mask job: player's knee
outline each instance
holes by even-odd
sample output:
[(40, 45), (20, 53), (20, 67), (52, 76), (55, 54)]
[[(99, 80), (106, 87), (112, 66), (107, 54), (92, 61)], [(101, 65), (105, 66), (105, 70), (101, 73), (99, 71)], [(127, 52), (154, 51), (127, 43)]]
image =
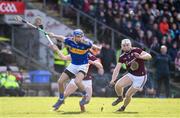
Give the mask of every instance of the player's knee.
[(122, 88), (122, 85), (117, 83), (116, 85), (115, 83), (115, 88), (118, 89), (118, 88)]
[(59, 78), (58, 80), (58, 84), (63, 84), (64, 83), (63, 79)]
[(79, 85), (81, 82), (82, 81), (78, 79), (74, 79), (76, 80), (74, 81), (76, 85)]

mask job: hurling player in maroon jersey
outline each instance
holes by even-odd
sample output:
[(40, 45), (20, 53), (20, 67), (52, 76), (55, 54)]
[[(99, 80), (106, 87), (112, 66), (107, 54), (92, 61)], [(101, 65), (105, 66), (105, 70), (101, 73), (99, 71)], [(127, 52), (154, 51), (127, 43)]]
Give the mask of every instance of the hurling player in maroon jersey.
[[(150, 54), (146, 52), (139, 48), (133, 47), (132, 48), (131, 41), (128, 39), (123, 39), (121, 43), (121, 47), (123, 51), (124, 52), (120, 55), (119, 60), (115, 68), (112, 76), (112, 80), (110, 81), (110, 85), (115, 85), (115, 90), (117, 94), (118, 98), (112, 103), (112, 106), (114, 106), (123, 101), (123, 92), (124, 88), (130, 85), (132, 86), (127, 90), (127, 91), (125, 95), (124, 104), (116, 111), (124, 111), (127, 106), (130, 102), (132, 97), (137, 91), (141, 91), (143, 88), (144, 84), (145, 84), (147, 79), (147, 75), (145, 70), (144, 61), (152, 58)], [(126, 65), (128, 73), (126, 74), (115, 83), (116, 80), (118, 76), (120, 70), (123, 63)]]
[[(104, 74), (104, 70), (102, 65), (98, 59), (92, 54), (89, 52), (88, 56), (88, 60), (90, 65), (87, 73), (85, 77), (82, 82), (85, 87), (85, 89), (87, 93), (87, 98), (84, 104), (80, 104), (81, 111), (84, 112), (85, 110), (85, 104), (88, 104), (92, 96), (92, 83), (93, 75), (92, 77), (93, 69), (95, 66), (98, 70), (98, 74), (102, 75)], [(75, 83), (74, 78), (71, 78), (71, 80), (66, 87), (64, 92), (64, 96), (65, 98), (69, 96), (75, 92), (78, 88), (76, 84)], [(51, 47), (53, 50), (58, 51), (58, 53), (61, 59), (66, 60), (71, 60), (71, 59), (70, 55), (64, 56), (66, 55), (64, 55), (59, 51), (58, 47), (54, 45), (55, 46)]]

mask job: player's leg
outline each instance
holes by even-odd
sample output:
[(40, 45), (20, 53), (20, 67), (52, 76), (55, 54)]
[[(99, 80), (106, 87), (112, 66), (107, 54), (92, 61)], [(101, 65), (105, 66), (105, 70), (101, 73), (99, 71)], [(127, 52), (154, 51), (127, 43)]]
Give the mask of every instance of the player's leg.
[(124, 88), (132, 84), (132, 80), (130, 79), (128, 75), (123, 76), (121, 79), (119, 79), (115, 85), (115, 90), (118, 96), (123, 96), (123, 92)]
[(132, 85), (128, 90), (125, 95), (125, 98), (123, 106), (119, 109), (116, 111), (124, 111), (127, 106), (130, 102), (133, 95), (138, 91), (142, 91), (143, 87), (145, 84), (147, 80), (147, 75), (141, 76), (135, 76), (131, 74), (129, 74), (129, 78), (130, 76), (132, 81), (133, 81)]
[(124, 111), (127, 106), (130, 102), (132, 97), (132, 96), (139, 90), (131, 86), (128, 90), (125, 95), (125, 98), (123, 106), (119, 109), (116, 111)]
[(123, 101), (123, 94), (124, 88), (132, 84), (132, 81), (128, 75), (126, 75), (124, 76), (116, 82), (115, 86), (115, 90), (118, 97), (112, 104), (112, 106), (114, 106), (118, 104), (118, 103)]
[(64, 102), (64, 85), (65, 81), (66, 81), (71, 78), (72, 74), (73, 75), (70, 71), (66, 70), (64, 70), (66, 71), (62, 73), (58, 81), (59, 91), (59, 98), (57, 102), (53, 105), (54, 109), (55, 110), (59, 109), (59, 108)]
[(92, 80), (83, 80), (83, 84), (85, 87), (86, 93), (87, 91), (87, 96), (86, 101), (81, 100), (80, 103), (80, 107), (82, 112), (86, 111), (85, 110), (85, 104), (88, 104), (89, 103), (92, 96)]
[(75, 81), (74, 81), (77, 86), (78, 87), (81, 92), (82, 90), (83, 95), (86, 95), (85, 87), (82, 82), (82, 81), (84, 78), (86, 73), (82, 71), (79, 71), (76, 75)]
[(79, 71), (76, 73), (75, 83), (79, 89), (81, 91), (82, 91), (83, 96), (86, 96), (87, 95), (85, 90), (85, 86), (83, 85), (82, 81), (86, 75), (88, 71), (89, 67), (89, 64), (86, 64), (79, 66), (77, 70)]
[(70, 64), (62, 74), (60, 77), (60, 79), (58, 81), (60, 95), (60, 99), (63, 100), (64, 98), (64, 87), (65, 89), (64, 85), (65, 81), (71, 78), (74, 78), (75, 76), (74, 72), (75, 74), (76, 72), (76, 67), (72, 64)]
[(91, 87), (87, 87), (86, 90), (87, 94), (87, 98), (88, 104), (90, 102), (92, 95), (92, 85)]
[(84, 79), (85, 75), (86, 74), (82, 71), (80, 71), (76, 76), (75, 82), (79, 89), (82, 93), (83, 97), (80, 102), (80, 106), (82, 106), (86, 104), (88, 95), (87, 94), (86, 89), (85, 91), (85, 86), (83, 85), (82, 80)]
[(75, 83), (73, 78), (66, 87), (64, 92), (64, 96), (65, 98), (69, 96), (77, 90), (78, 88)]
[(63, 72), (60, 77), (58, 81), (59, 88), (60, 98), (60, 99), (64, 99), (64, 95), (62, 98), (61, 95), (62, 94), (64, 94), (64, 87), (65, 89), (64, 85), (65, 81), (69, 79), (70, 79), (68, 75), (67, 74)]

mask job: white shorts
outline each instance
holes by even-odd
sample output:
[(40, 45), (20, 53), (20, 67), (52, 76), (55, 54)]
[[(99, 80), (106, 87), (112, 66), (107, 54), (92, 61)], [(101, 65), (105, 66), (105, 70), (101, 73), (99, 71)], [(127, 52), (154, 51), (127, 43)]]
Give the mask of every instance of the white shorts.
[(127, 75), (132, 81), (132, 87), (133, 87), (141, 91), (143, 88), (143, 87), (145, 84), (147, 80), (147, 75), (141, 76), (137, 76), (133, 75), (130, 73), (127, 74)]
[[(92, 80), (82, 80), (82, 82), (86, 89), (87, 88), (89, 88), (87, 87), (92, 88)], [(76, 79), (70, 79), (72, 80), (68, 83), (71, 84), (76, 85), (74, 81)]]
[(71, 63), (66, 69), (72, 73), (76, 75), (79, 71), (83, 71), (83, 72), (87, 73), (89, 68), (89, 64), (77, 65), (75, 65)]

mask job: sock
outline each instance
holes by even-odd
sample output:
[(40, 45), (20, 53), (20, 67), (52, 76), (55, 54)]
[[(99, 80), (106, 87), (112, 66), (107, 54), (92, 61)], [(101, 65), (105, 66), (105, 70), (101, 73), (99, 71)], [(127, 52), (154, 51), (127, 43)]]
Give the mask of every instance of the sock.
[(64, 94), (62, 93), (59, 94), (59, 99), (62, 100), (64, 100)]
[(83, 96), (87, 95), (86, 94), (86, 91), (84, 91), (86, 90), (82, 91)]
[(124, 105), (120, 108), (125, 109), (126, 107)]
[(123, 99), (123, 97), (122, 96), (118, 96), (118, 99)]

